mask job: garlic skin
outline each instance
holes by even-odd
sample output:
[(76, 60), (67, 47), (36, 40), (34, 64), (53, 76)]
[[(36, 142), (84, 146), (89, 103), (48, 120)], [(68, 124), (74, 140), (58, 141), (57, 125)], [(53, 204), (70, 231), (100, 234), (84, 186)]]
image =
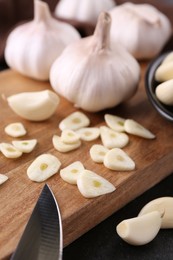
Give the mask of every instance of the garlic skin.
[(52, 17), (47, 3), (39, 0), (34, 0), (34, 19), (31, 21), (17, 27), (9, 34), (6, 45), (5, 50), (5, 59), (10, 68), (11, 68), (26, 76), (39, 80), (48, 80), (49, 76), (49, 71), (51, 66), (53, 62), (60, 54), (67, 45), (80, 38), (80, 36), (76, 29), (69, 24), (58, 21)]
[(153, 6), (148, 4), (135, 4), (127, 2), (110, 10), (110, 14), (112, 19), (111, 34), (111, 40), (112, 48), (117, 41), (124, 46), (135, 58), (140, 59), (148, 59), (152, 58), (158, 54), (161, 50), (164, 45), (170, 37), (172, 33), (171, 23), (167, 17)]
[(85, 22), (91, 24), (95, 26), (97, 22), (98, 17), (100, 13), (100, 12), (109, 10), (115, 6), (115, 1), (111, 0), (81, 0), (70, 0), (72, 1), (66, 0), (60, 0), (58, 4), (56, 5), (55, 10), (55, 16), (65, 19), (70, 19), (75, 20), (81, 22)]
[(136, 91), (140, 75), (140, 67), (136, 60), (123, 48), (117, 44), (114, 52), (110, 47), (110, 31), (111, 19), (109, 14), (105, 12), (102, 12), (99, 17), (95, 31), (93, 35), (82, 39), (66, 47), (62, 54), (56, 60), (53, 64), (50, 71), (50, 81), (51, 85), (56, 92), (63, 96), (78, 107), (90, 112), (96, 112), (108, 108), (113, 107), (128, 99), (133, 96)]

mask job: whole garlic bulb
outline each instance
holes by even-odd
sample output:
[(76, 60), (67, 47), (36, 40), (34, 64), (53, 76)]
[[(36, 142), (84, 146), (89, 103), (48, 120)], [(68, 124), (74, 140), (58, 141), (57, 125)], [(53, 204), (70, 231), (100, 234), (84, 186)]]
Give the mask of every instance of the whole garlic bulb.
[(105, 12), (100, 14), (96, 28), (93, 35), (79, 40), (75, 43), (68, 46), (66, 48), (60, 56), (53, 64), (50, 71), (50, 81), (54, 90), (81, 108), (88, 111), (94, 112), (117, 105), (132, 96), (136, 91), (140, 73), (140, 68), (136, 60), (123, 48), (117, 44), (116, 46), (116, 50), (111, 50), (110, 45), (110, 31), (111, 19), (109, 14)]
[(117, 41), (124, 46), (135, 58), (140, 59), (148, 59), (153, 57), (158, 54), (171, 35), (172, 32), (170, 20), (162, 13), (153, 6), (148, 4), (141, 4), (125, 3), (121, 5), (114, 8), (109, 12), (111, 16), (112, 20), (111, 33), (111, 40), (113, 47)]
[(97, 22), (98, 17), (100, 13), (100, 12), (109, 10), (115, 6), (115, 1), (113, 0), (64, 0), (60, 0), (58, 4), (56, 5), (55, 10), (55, 15), (62, 18), (67, 19), (71, 19), (82, 22), (86, 22), (91, 24), (95, 26)]
[(5, 59), (8, 65), (13, 69), (24, 75), (40, 80), (48, 80), (49, 76), (49, 71), (51, 66), (53, 62), (66, 46), (72, 42), (79, 39), (80, 36), (76, 29), (69, 25), (65, 23), (60, 22), (53, 18), (51, 16), (49, 9), (48, 4), (39, 0), (34, 0), (34, 20), (19, 26), (12, 31), (8, 37), (5, 50)]

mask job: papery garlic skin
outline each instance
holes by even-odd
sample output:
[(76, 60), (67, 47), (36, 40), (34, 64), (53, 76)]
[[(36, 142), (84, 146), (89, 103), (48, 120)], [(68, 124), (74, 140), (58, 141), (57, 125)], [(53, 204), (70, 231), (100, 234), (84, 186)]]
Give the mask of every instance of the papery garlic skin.
[(49, 71), (51, 66), (53, 62), (61, 53), (66, 46), (74, 41), (78, 40), (80, 36), (76, 29), (67, 23), (63, 23), (51, 17), (51, 14), (49, 10), (48, 4), (39, 0), (34, 0), (34, 19), (15, 28), (8, 36), (6, 45), (5, 50), (5, 59), (10, 68), (11, 68), (26, 76), (39, 80), (48, 80), (49, 76)]
[(152, 58), (158, 54), (161, 50), (170, 37), (172, 33), (171, 23), (167, 17), (153, 6), (148, 4), (141, 4), (125, 3), (110, 10), (110, 14), (112, 19), (111, 34), (111, 45), (113, 48), (117, 41), (124, 46), (135, 58), (140, 59), (148, 59)]
[(55, 8), (55, 16), (65, 19), (70, 19), (81, 22), (85, 22), (91, 24), (95, 26), (97, 22), (98, 17), (100, 13), (100, 12), (109, 10), (115, 6), (115, 1), (111, 0), (81, 0), (62, 0), (60, 1), (59, 1)]
[(109, 14), (104, 12), (100, 14), (97, 26), (93, 36), (84, 38), (68, 46), (57, 60), (53, 64), (50, 71), (50, 81), (54, 90), (72, 102), (77, 106), (87, 111), (94, 112), (115, 106), (131, 97), (136, 91), (140, 75), (140, 67), (136, 60), (123, 48), (117, 44), (116, 46), (116, 50), (112, 51), (110, 47), (109, 34), (111, 20)]

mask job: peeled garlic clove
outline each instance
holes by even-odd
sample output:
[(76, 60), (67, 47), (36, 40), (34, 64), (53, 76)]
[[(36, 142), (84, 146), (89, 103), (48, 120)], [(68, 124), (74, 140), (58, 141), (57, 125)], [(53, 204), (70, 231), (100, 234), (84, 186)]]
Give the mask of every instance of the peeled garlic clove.
[(173, 79), (166, 81), (158, 85), (155, 90), (156, 98), (157, 96), (158, 100), (162, 102), (163, 104), (172, 106), (173, 104)]
[(34, 19), (31, 21), (18, 26), (8, 36), (6, 45), (5, 50), (5, 59), (10, 68), (11, 68), (26, 76), (39, 80), (48, 80), (50, 68), (55, 59), (59, 56), (65, 47), (69, 44), (79, 39), (80, 36), (76, 29), (69, 24), (61, 22), (57, 20), (52, 17), (47, 3), (39, 0), (34, 0)]
[(76, 111), (78, 112), (75, 112), (71, 114), (62, 120), (59, 125), (60, 130), (64, 131), (62, 130), (66, 129), (77, 130), (84, 127), (88, 126), (90, 124), (90, 120), (89, 119), (84, 113), (80, 112)]
[(20, 151), (12, 145), (8, 143), (0, 143), (0, 150), (3, 154), (5, 157), (10, 158), (17, 158), (21, 156), (22, 154), (22, 152)]
[(0, 174), (0, 185), (7, 181), (8, 179), (8, 177), (6, 175), (2, 174)]
[(127, 219), (123, 221), (117, 225), (116, 230), (118, 234), (123, 240), (132, 245), (137, 245), (135, 246), (144, 245), (150, 242), (155, 238), (159, 231), (161, 226), (162, 219), (160, 214), (158, 211), (154, 211), (149, 213), (142, 216), (137, 217), (129, 219)]
[(52, 176), (57, 173), (61, 165), (61, 163), (58, 158), (53, 155), (49, 154), (42, 154), (35, 159), (27, 169), (27, 175), (30, 180), (37, 182), (42, 182), (46, 180)]
[(128, 143), (129, 141), (129, 137), (124, 133), (115, 132), (115, 131), (105, 126), (101, 126), (103, 127), (100, 127), (100, 131), (101, 139), (103, 144), (106, 148), (111, 149), (116, 147), (121, 148), (125, 147)]
[(72, 144), (78, 142), (79, 140), (80, 139), (78, 134), (72, 130), (68, 129), (64, 129), (61, 134), (61, 138), (62, 142), (69, 144)]
[(90, 149), (90, 153), (91, 159), (95, 162), (99, 163), (103, 163), (104, 159), (104, 158), (106, 154), (109, 150), (105, 147), (102, 145), (97, 144), (93, 145)]
[(19, 150), (20, 151), (24, 153), (30, 153), (35, 147), (37, 143), (37, 140), (35, 139), (31, 139), (33, 140), (28, 140), (16, 141), (12, 141), (13, 146)]
[(166, 56), (162, 62), (162, 65), (173, 61), (173, 52), (171, 52), (167, 55)]
[(109, 169), (119, 171), (130, 171), (135, 169), (135, 162), (129, 157), (127, 153), (125, 153), (122, 149), (118, 148), (114, 148), (107, 152), (104, 158), (104, 165)]
[(173, 79), (173, 61), (169, 61), (171, 62), (167, 62), (162, 64), (156, 69), (155, 74), (155, 79), (160, 82), (167, 81)]
[(75, 185), (77, 184), (77, 180), (80, 174), (84, 169), (84, 168), (83, 164), (79, 161), (77, 161), (60, 170), (60, 175), (63, 180), (71, 184), (75, 184)]
[(173, 228), (173, 197), (161, 197), (156, 199), (155, 199), (146, 204), (141, 210), (139, 214), (139, 216), (141, 216), (148, 213), (153, 211), (157, 211), (161, 213), (159, 214), (162, 214), (162, 219), (161, 228)]
[(99, 137), (100, 133), (100, 129), (95, 127), (85, 127), (87, 128), (82, 128), (76, 131), (76, 132), (80, 137), (81, 140), (86, 141), (91, 141), (95, 140)]
[(127, 133), (139, 136), (147, 139), (151, 139), (155, 138), (155, 135), (150, 131), (134, 120), (130, 119), (126, 119), (128, 120), (125, 120), (125, 125), (124, 123), (125, 130)]
[(125, 119), (114, 115), (109, 114), (105, 114), (104, 118), (106, 122), (107, 125), (112, 129), (118, 132), (122, 132), (124, 131), (124, 127)]
[(115, 191), (115, 186), (107, 180), (106, 179), (91, 171), (87, 170), (83, 170), (80, 174), (77, 180), (77, 185), (80, 192), (85, 198), (92, 198), (109, 193)]
[(17, 123), (12, 123), (6, 126), (4, 130), (6, 134), (10, 135), (8, 136), (16, 137), (20, 137), (26, 135), (26, 133), (27, 133), (25, 128), (23, 124), (19, 122), (15, 122)]
[(24, 92), (10, 96), (7, 99), (9, 105), (14, 112), (18, 115), (25, 119), (33, 121), (40, 121), (45, 120), (51, 117), (55, 112), (59, 103), (59, 96), (52, 91), (48, 90), (42, 90), (44, 91), (32, 92)]
[(61, 139), (62, 138), (57, 135), (54, 135), (52, 139), (53, 145), (56, 150), (60, 152), (65, 153), (76, 149), (80, 147), (81, 145), (81, 141), (79, 140), (75, 143), (68, 144), (63, 142)]

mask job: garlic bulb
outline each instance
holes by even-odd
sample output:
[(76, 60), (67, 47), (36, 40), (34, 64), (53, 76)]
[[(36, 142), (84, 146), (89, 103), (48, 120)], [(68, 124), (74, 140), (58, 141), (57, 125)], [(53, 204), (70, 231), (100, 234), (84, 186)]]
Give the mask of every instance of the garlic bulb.
[(40, 80), (48, 80), (49, 76), (49, 71), (51, 66), (53, 62), (66, 46), (72, 42), (80, 38), (79, 33), (72, 26), (65, 23), (60, 22), (52, 18), (49, 9), (48, 4), (39, 0), (34, 0), (34, 20), (19, 26), (12, 31), (8, 37), (5, 50), (5, 59), (8, 65), (13, 69), (19, 72), (24, 75)]
[(148, 4), (141, 4), (125, 3), (121, 5), (114, 8), (110, 10), (110, 14), (112, 19), (111, 34), (111, 38), (112, 46), (114, 46), (116, 41), (124, 46), (135, 58), (140, 59), (146, 59), (151, 58), (158, 54), (171, 35), (172, 32), (170, 20), (162, 13), (153, 6)]
[(82, 22), (86, 22), (95, 26), (97, 21), (98, 15), (99, 17), (100, 12), (109, 10), (115, 6), (115, 1), (113, 0), (81, 0), (61, 0), (57, 5), (55, 8), (55, 15), (62, 18), (66, 19), (70, 19)]
[(109, 34), (111, 22), (110, 14), (102, 12), (99, 17), (97, 25), (93, 36), (84, 38), (66, 47), (66, 48), (57, 60), (53, 64), (50, 71), (50, 82), (55, 91), (83, 109), (88, 111), (93, 112), (112, 107), (119, 104), (132, 96), (136, 91), (140, 73), (140, 68), (136, 60), (123, 48), (117, 44), (116, 48), (113, 52), (110, 47), (110, 39)]

